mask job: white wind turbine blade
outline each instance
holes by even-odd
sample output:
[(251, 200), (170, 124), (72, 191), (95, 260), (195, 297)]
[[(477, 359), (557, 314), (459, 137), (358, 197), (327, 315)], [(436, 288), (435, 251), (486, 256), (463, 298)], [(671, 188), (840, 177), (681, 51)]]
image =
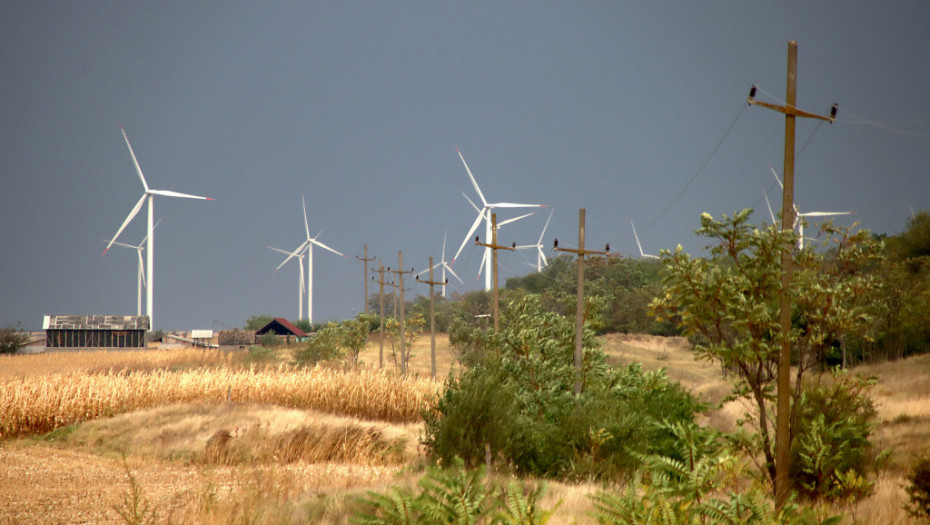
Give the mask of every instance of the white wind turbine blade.
[(439, 261), (443, 264), (446, 264), (445, 255), (445, 251), (447, 234), (447, 230), (444, 230), (444, 236), (442, 249), (441, 256), (441, 261)]
[(310, 243), (318, 246), (331, 252), (341, 256), (343, 257), (347, 257), (347, 256), (328, 246), (319, 241), (318, 241), (314, 238), (309, 241)]
[(634, 236), (641, 257), (645, 255), (642, 249), (641, 244), (638, 238), (638, 235), (635, 229), (635, 225), (631, 219), (631, 226), (633, 230), (634, 234)]
[(278, 270), (292, 258), (296, 256), (301, 256), (301, 254), (308, 245), (310, 241), (304, 241), (299, 247), (292, 252), (286, 252), (290, 255), (277, 267), (276, 267), (274, 271)]
[(542, 241), (547, 228), (552, 216), (554, 209), (549, 212), (550, 213), (549, 217), (548, 217), (537, 243), (540, 247), (541, 249), (542, 245)]
[(138, 213), (149, 196), (144, 194), (132, 209), (126, 218), (101, 255), (104, 255), (109, 249), (129, 223)]
[[(146, 233), (146, 234), (143, 238), (138, 246), (139, 249), (142, 249), (143, 246), (146, 242), (148, 238), (148, 233)], [(160, 223), (162, 219), (160, 217), (153, 226), (152, 230), (154, 231)]]
[[(304, 218), (305, 230), (307, 237), (308, 240), (311, 239), (309, 230), (308, 219), (306, 210), (305, 199), (305, 198), (302, 194), (302, 200), (303, 212)], [(319, 232), (318, 235), (319, 237)]]
[(193, 199), (206, 200), (216, 200), (212, 198), (183, 193), (167, 190), (147, 190), (147, 193), (153, 195), (158, 195), (172, 197), (176, 197)]
[(472, 238), (472, 236), (481, 222), (484, 218), (484, 212), (480, 210), (476, 219), (466, 235), (462, 243), (456, 253), (453, 257), (451, 264), (454, 264), (456, 260), (468, 241)]
[(771, 165), (769, 165), (771, 172), (775, 178), (779, 186), (784, 191), (784, 187), (780, 177), (777, 174), (777, 173)]
[(501, 202), (499, 203), (493, 203), (487, 204), (487, 208), (516, 208), (539, 207), (547, 207), (547, 205), (537, 204), (512, 203), (510, 202)]
[(834, 216), (841, 215), (849, 215), (853, 213), (851, 212), (814, 212), (807, 212), (799, 214), (799, 216), (806, 217)]
[(482, 209), (477, 206), (463, 191), (462, 193), (463, 197), (468, 201), (477, 212), (482, 212)]
[(511, 223), (530, 216), (535, 214), (537, 212), (532, 212), (527, 214), (526, 214), (500, 222), (497, 225), (498, 228)]
[(123, 135), (131, 156), (134, 166), (146, 192), (148, 192), (149, 188), (143, 174), (139, 164), (137, 160), (133, 150), (129, 142), (128, 137), (120, 122), (120, 128)]
[(449, 271), (460, 283), (464, 284), (464, 282), (452, 269), (447, 263), (443, 262), (442, 265), (445, 269)]
[(770, 204), (770, 202), (767, 197), (767, 192), (763, 186), (763, 191), (766, 204), (773, 224), (777, 226), (777, 222)]
[[(127, 248), (139, 250), (139, 247), (132, 245), (124, 243), (117, 241), (115, 241), (111, 244)], [(102, 242), (106, 243), (111, 242), (103, 238)]]
[(415, 274), (415, 275), (419, 276), (428, 273), (431, 269), (434, 270), (438, 268), (442, 267), (443, 262), (437, 262), (432, 266), (425, 269)]
[(657, 259), (660, 257), (650, 254), (646, 254), (643, 252), (639, 238), (632, 220), (631, 219), (631, 224), (634, 234), (634, 235), (641, 257), (646, 258), (653, 258)]
[(537, 246), (538, 254), (542, 261), (542, 266), (547, 268), (548, 264), (547, 259), (543, 250), (542, 246)]
[(463, 155), (456, 145), (456, 149), (461, 159), (469, 177), (474, 187), (484, 206), (487, 206), (487, 202), (480, 189), (468, 166), (464, 159)]

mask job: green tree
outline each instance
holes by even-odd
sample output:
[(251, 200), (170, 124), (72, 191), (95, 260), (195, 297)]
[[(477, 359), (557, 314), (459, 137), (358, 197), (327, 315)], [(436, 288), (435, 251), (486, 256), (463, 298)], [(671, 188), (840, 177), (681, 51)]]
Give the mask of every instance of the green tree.
[(583, 334), (584, 367), (582, 395), (574, 396), (574, 318), (543, 311), (539, 296), (530, 294), (502, 306), (500, 331), (474, 329), (464, 330), (459, 341), (472, 348), (471, 366), (458, 377), (450, 377), (434, 408), (425, 413), (424, 443), (438, 460), (447, 465), (456, 455), (472, 466), (484, 463), (488, 448), (497, 460), (522, 473), (553, 477), (616, 479), (637, 462), (632, 453), (659, 452), (670, 445), (668, 431), (645, 423), (661, 417), (674, 421), (691, 421), (701, 405), (678, 384), (669, 381), (663, 371), (647, 372), (637, 365), (617, 370), (609, 367), (594, 332), (586, 327)]
[(266, 325), (273, 320), (273, 316), (267, 315), (252, 315), (246, 320), (245, 327), (246, 330), (255, 331), (261, 328)]
[(341, 325), (341, 344), (350, 359), (353, 366), (358, 366), (358, 356), (367, 344), (370, 331), (373, 321), (377, 320), (377, 316), (372, 314), (358, 313), (354, 319), (343, 321)]
[(774, 413), (774, 386), (782, 337), (789, 338), (795, 368), (790, 419), (794, 430), (797, 426), (800, 394), (806, 372), (822, 365), (825, 356), (850, 336), (864, 331), (870, 324), (866, 299), (875, 286), (875, 279), (864, 270), (879, 259), (879, 246), (868, 233), (834, 228), (829, 223), (821, 225), (831, 249), (811, 247), (794, 251), (795, 275), (788, 293), (792, 306), (792, 326), (789, 334), (781, 334), (779, 318), (779, 295), (781, 291), (781, 257), (783, 246), (796, 246), (796, 235), (771, 226), (759, 228), (747, 222), (752, 211), (747, 209), (717, 221), (706, 212), (700, 217), (701, 226), (695, 233), (712, 241), (711, 259), (693, 258), (680, 249), (662, 252), (664, 293), (651, 304), (652, 311), (659, 318), (677, 316), (686, 335), (693, 339), (697, 358), (719, 362), (725, 369), (736, 372), (737, 381), (732, 396), (748, 400), (755, 409), (743, 420), (757, 432), (756, 450), (764, 457), (762, 467), (774, 487), (775, 470)]

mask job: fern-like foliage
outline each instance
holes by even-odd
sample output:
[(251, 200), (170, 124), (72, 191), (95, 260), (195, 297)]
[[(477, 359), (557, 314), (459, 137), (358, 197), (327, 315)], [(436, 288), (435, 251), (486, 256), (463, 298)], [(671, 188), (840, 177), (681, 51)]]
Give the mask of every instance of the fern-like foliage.
[(473, 470), (466, 469), (463, 459), (455, 458), (450, 469), (430, 468), (418, 484), (420, 492), (416, 495), (409, 490), (395, 488), (385, 494), (370, 492), (359, 501), (364, 510), (353, 516), (352, 522), (361, 525), (545, 525), (560, 503), (553, 509), (543, 509), (538, 505), (545, 492), (545, 486), (541, 484), (533, 488), (528, 489), (517, 483), (512, 483), (507, 487), (496, 487), (486, 479), (484, 466)]
[(624, 524), (662, 525), (683, 524), (720, 525), (752, 524), (761, 525), (790, 524), (805, 525), (810, 524), (833, 525), (839, 522), (840, 517), (832, 517), (820, 522), (813, 510), (799, 506), (792, 499), (777, 512), (767, 493), (755, 485), (744, 492), (728, 491), (727, 475), (738, 467), (736, 458), (718, 446), (718, 434), (692, 425), (661, 423), (677, 440), (676, 457), (656, 455), (640, 455), (643, 467), (622, 493), (599, 493), (592, 496), (598, 522), (605, 525)]
[(353, 523), (360, 525), (414, 525), (418, 523), (418, 501), (410, 491), (394, 488), (389, 494), (382, 494), (369, 491), (366, 497), (362, 498), (360, 502), (367, 510), (353, 516)]
[(495, 522), (504, 525), (546, 525), (554, 512), (560, 506), (561, 501), (552, 509), (547, 510), (539, 508), (538, 504), (545, 491), (545, 486), (541, 484), (526, 491), (520, 484), (512, 482), (501, 491), (501, 499), (502, 509), (495, 515)]
[(453, 467), (447, 470), (433, 469), (420, 481), (420, 486), (423, 490), (419, 498), (420, 509), (427, 523), (435, 523), (465, 525), (475, 525), (487, 513), (490, 494), (484, 482), (484, 465), (471, 471), (465, 468), (464, 463), (460, 458), (456, 458)]

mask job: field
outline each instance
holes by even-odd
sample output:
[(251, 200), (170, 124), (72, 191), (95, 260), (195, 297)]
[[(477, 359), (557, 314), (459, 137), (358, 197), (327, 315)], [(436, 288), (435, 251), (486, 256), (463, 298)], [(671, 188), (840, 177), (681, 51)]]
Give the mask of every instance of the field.
[[(362, 354), (360, 371), (296, 370), (272, 359), (256, 362), (244, 354), (188, 349), (167, 351), (52, 353), (0, 357), (0, 523), (125, 523), (119, 512), (151, 517), (145, 510), (156, 512), (158, 523), (344, 523), (354, 504), (352, 496), (394, 485), (414, 485), (427, 461), (419, 447), (418, 409), (456, 366), (445, 337), (437, 337), (437, 381), (430, 380), (430, 346), (428, 335), (413, 345), (410, 378), (398, 377), (389, 344), (385, 346), (384, 371), (379, 371), (378, 343), (369, 344)], [(893, 450), (891, 462), (877, 482), (876, 495), (852, 509), (838, 509), (860, 523), (909, 523), (904, 511), (903, 475), (913, 460), (930, 450), (930, 355), (860, 368), (859, 372), (880, 377), (872, 396), (879, 407), (876, 435), (879, 446)], [(666, 367), (670, 376), (709, 402), (718, 403), (730, 389), (728, 381), (715, 364), (695, 361), (684, 339), (611, 334), (604, 341), (612, 365), (640, 362), (647, 368)], [(551, 523), (594, 523), (588, 496), (600, 487), (551, 483), (543, 507), (562, 501)], [(708, 412), (701, 423), (730, 430), (743, 408), (731, 402)]]

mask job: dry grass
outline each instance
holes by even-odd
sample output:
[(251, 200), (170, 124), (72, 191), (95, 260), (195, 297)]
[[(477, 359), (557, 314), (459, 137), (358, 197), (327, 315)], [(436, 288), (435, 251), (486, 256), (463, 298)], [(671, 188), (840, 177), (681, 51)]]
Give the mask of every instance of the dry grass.
[(275, 370), (235, 370), (227, 368), (204, 368), (176, 372), (163, 369), (147, 372), (115, 372), (91, 375), (76, 373), (7, 378), (0, 383), (0, 438), (48, 432), (71, 424), (167, 404), (194, 402), (222, 402), (228, 399), (238, 403), (255, 403), (318, 410), (365, 419), (399, 422), (418, 421), (421, 410), (439, 386), (433, 381), (362, 370), (345, 372), (321, 368), (299, 369), (283, 366)]
[(114, 350), (58, 351), (33, 354), (0, 354), (0, 380), (15, 377), (27, 377), (51, 374), (84, 373), (101, 373), (110, 370), (147, 371), (163, 368), (191, 368), (229, 365), (235, 353), (212, 349), (187, 347), (171, 350)]

